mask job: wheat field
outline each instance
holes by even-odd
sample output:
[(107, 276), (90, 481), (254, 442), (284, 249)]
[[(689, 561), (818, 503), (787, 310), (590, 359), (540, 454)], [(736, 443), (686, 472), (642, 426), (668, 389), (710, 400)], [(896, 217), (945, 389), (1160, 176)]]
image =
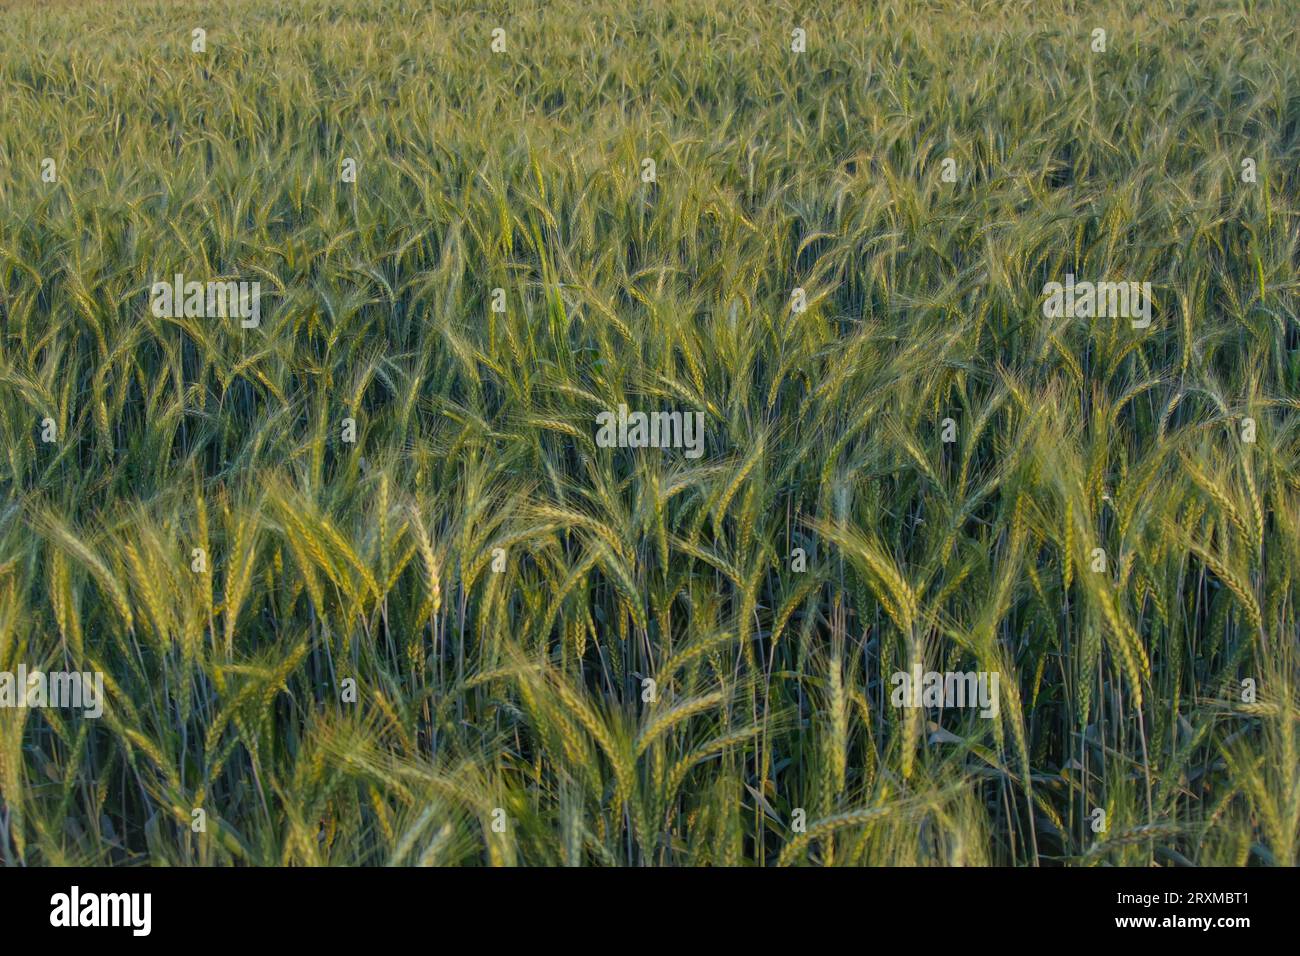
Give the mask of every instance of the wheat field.
[[(0, 706), (0, 861), (7, 865), (1290, 866), (1300, 862), (1300, 34), (1292, 0), (885, 0), (869, 3), (649, 0), (645, 4), (356, 0), (0, 3), (0, 671), (102, 674), (102, 716), (52, 707)], [(1045, 288), (1068, 279), (1149, 283), (1150, 319), (1046, 314)], [(897, 705), (893, 678), (915, 672), (996, 674), (997, 710)], [(154, 309), (156, 282), (257, 282), (257, 319)], [(598, 441), (598, 417), (624, 407), (702, 422), (697, 450)]]

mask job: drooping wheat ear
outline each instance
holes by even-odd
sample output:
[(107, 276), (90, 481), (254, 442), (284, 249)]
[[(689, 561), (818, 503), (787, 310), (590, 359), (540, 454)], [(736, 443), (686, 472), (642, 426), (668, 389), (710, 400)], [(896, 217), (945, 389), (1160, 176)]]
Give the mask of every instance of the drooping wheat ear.
[(700, 713), (710, 710), (723, 702), (727, 696), (724, 692), (719, 691), (687, 700), (655, 716), (638, 737), (635, 745), (634, 756), (639, 759), (655, 741), (678, 724)]
[(783, 867), (791, 865), (800, 853), (804, 851), (812, 841), (823, 838), (843, 828), (859, 825), (878, 820), (897, 811), (899, 804), (890, 805), (847, 811), (825, 817), (809, 823), (805, 832), (797, 835), (785, 845), (778, 857), (777, 866)]
[(78, 606), (72, 584), (70, 566), (63, 550), (51, 549), (50, 559), (51, 567), (49, 586), (51, 605), (55, 613), (56, 624), (62, 637), (72, 652), (74, 661), (81, 659), (83, 652), (83, 635)]
[(426, 584), (432, 607), (431, 618), (436, 619), (441, 608), (440, 563), (437, 558), (417, 507), (413, 504), (409, 510), (414, 528), (416, 542), (421, 554), (426, 573)]
[(829, 663), (830, 709), (830, 732), (827, 738), (828, 753), (834, 791), (835, 795), (843, 794), (845, 786), (848, 743), (848, 710), (840, 659), (834, 656)]
[(1245, 613), (1255, 631), (1262, 636), (1264, 632), (1263, 616), (1256, 597), (1248, 585), (1249, 573), (1243, 572), (1239, 573), (1228, 567), (1226, 561), (1217, 556), (1207, 548), (1184, 535), (1184, 540), (1189, 551), (1197, 557), (1228, 587)]
[(227, 657), (233, 655), (233, 644), (237, 621), (241, 610), (251, 590), (260, 521), (256, 515), (243, 510), (235, 519), (235, 528), (232, 540), (223, 605), (225, 617), (225, 645)]
[(133, 541), (124, 542), (122, 550), (127, 560), (127, 565), (135, 579), (135, 585), (143, 601), (146, 614), (160, 642), (165, 642), (170, 635), (169, 616), (156, 585), (156, 576), (151, 569), (146, 568)]
[(133, 628), (134, 619), (126, 591), (101, 558), (67, 528), (60, 520), (48, 515), (45, 525), (50, 535), (65, 551), (75, 557), (88, 570), (123, 621), (128, 631)]
[(632, 794), (634, 779), (633, 756), (630, 749), (617, 740), (606, 722), (592, 708), (590, 704), (561, 677), (557, 675), (549, 682), (550, 688), (572, 717), (587, 731), (606, 755), (614, 771), (617, 784), (615, 804), (620, 807)]
[[(388, 548), (390, 540), (389, 485), (388, 474), (385, 472), (380, 475), (379, 485), (379, 494), (377, 506), (378, 514), (378, 553), (380, 564), (379, 580), (387, 584), (389, 577), (390, 562)], [(381, 597), (386, 594), (386, 589), (380, 592)]]
[(1062, 582), (1063, 590), (1068, 591), (1072, 582), (1075, 532), (1073, 513), (1073, 500), (1067, 497), (1064, 513), (1064, 538), (1061, 557), (1062, 563)]
[(1181, 460), (1184, 468), (1195, 484), (1213, 500), (1247, 540), (1252, 540), (1255, 535), (1225, 489), (1221, 484), (1205, 474), (1193, 461), (1189, 455), (1183, 453)]

